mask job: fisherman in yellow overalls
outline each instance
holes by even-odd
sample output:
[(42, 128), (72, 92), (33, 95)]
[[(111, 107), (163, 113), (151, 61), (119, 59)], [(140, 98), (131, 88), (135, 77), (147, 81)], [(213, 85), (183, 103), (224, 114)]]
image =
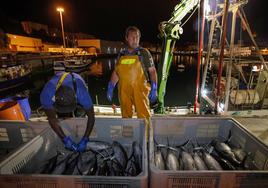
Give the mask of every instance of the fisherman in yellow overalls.
[(150, 111), (149, 100), (154, 103), (157, 99), (157, 76), (156, 71), (152, 57), (148, 50), (139, 46), (140, 37), (141, 37), (140, 31), (137, 27), (131, 26), (126, 29), (125, 39), (128, 45), (127, 50), (123, 51), (120, 55), (117, 63), (115, 69), (112, 74), (111, 79), (108, 85), (107, 96), (108, 100), (112, 101), (114, 87), (118, 83), (118, 94), (123, 118), (132, 118), (133, 113), (132, 106), (134, 106), (137, 113), (137, 118), (144, 118), (148, 120), (150, 116)]

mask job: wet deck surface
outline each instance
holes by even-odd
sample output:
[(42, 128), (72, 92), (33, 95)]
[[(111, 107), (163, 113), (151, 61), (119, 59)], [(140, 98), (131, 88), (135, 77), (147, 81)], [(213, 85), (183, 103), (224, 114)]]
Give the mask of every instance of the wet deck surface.
[(244, 126), (249, 130), (250, 130), (253, 135), (257, 137), (261, 140), (267, 145), (268, 145), (268, 117), (262, 118), (261, 117), (255, 118), (245, 118), (235, 117), (234, 119), (241, 123)]

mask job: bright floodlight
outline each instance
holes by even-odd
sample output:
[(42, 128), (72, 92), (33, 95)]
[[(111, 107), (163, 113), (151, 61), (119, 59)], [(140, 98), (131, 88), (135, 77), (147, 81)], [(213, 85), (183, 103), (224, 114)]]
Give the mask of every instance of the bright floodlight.
[(208, 91), (205, 89), (204, 88), (201, 92), (202, 96), (203, 96), (207, 95)]
[(209, 16), (210, 11), (211, 13), (211, 8), (208, 0), (205, 0), (204, 3), (204, 8), (206, 17), (208, 14)]
[(255, 64), (252, 69), (253, 72), (257, 72), (258, 70), (258, 68)]
[(59, 12), (64, 12), (64, 9), (62, 7), (58, 7), (57, 10)]
[(222, 103), (220, 103), (219, 106), (222, 111), (224, 110), (224, 104)]

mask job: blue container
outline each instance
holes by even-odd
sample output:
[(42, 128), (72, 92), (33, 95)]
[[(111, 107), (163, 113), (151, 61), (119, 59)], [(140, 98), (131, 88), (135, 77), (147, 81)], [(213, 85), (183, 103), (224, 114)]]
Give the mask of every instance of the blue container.
[(24, 116), (25, 120), (29, 120), (29, 119), (31, 115), (31, 110), (29, 102), (28, 97), (22, 96), (18, 96), (13, 99), (16, 100), (19, 104)]

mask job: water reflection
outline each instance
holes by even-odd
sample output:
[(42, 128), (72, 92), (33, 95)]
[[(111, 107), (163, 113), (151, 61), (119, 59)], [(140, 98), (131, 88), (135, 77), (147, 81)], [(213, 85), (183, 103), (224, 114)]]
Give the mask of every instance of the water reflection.
[[(193, 103), (194, 99), (195, 88), (196, 70), (196, 57), (192, 55), (191, 56), (181, 55), (183, 56), (176, 55), (173, 59), (170, 70), (169, 78), (167, 84), (165, 100), (165, 106), (185, 106), (189, 102)], [(110, 78), (111, 74), (114, 69), (117, 59), (118, 58), (101, 58), (96, 60), (93, 64), (91, 64), (88, 70), (80, 74), (85, 80), (88, 86), (88, 89), (94, 103), (103, 104), (111, 104), (106, 98), (107, 85)], [(1, 98), (12, 95), (14, 96), (15, 93), (25, 92), (30, 95), (29, 99), (32, 109), (34, 110), (40, 106), (39, 96), (42, 89), (46, 83), (54, 74), (52, 68), (52, 62), (31, 62), (36, 64), (39, 63), (43, 66), (39, 66), (33, 70), (30, 82), (23, 86), (22, 88), (9, 91), (9, 93), (3, 94), (2, 93)], [(156, 67), (160, 59), (160, 54), (152, 54), (156, 65)], [(113, 104), (119, 105), (117, 94), (117, 89), (115, 89)]]
[(103, 66), (102, 68), (103, 63), (99, 61), (94, 62), (96, 63), (91, 64), (89, 68), (88, 75), (93, 76), (99, 77), (103, 75)]

